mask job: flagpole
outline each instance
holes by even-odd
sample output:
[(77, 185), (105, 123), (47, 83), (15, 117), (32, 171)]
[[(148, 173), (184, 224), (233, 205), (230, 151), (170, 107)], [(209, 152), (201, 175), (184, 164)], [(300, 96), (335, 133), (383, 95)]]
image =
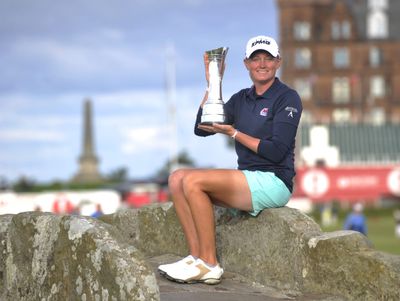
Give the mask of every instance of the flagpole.
[(177, 133), (176, 102), (176, 61), (175, 48), (173, 43), (169, 43), (166, 48), (166, 94), (168, 110), (167, 114), (168, 120), (168, 124), (169, 146), (169, 170), (170, 172), (174, 171), (177, 167), (178, 163), (178, 137)]

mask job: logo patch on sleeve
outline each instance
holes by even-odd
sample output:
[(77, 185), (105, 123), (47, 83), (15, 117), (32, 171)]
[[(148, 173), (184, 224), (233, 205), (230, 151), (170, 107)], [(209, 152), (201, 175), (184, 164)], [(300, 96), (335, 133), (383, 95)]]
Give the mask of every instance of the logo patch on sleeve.
[(295, 116), (292, 114), (297, 113), (298, 113), (298, 112), (297, 108), (291, 107), (289, 107), (289, 106), (285, 108), (285, 112), (286, 111), (290, 112), (288, 113), (288, 117), (294, 118), (293, 117)]

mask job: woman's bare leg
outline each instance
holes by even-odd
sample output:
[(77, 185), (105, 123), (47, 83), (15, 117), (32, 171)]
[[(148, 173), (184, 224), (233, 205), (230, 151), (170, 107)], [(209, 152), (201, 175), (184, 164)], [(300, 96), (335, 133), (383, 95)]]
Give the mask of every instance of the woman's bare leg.
[[(186, 200), (191, 213), (190, 218), (192, 221), (197, 234), (199, 249), (199, 257), (206, 262), (213, 265), (217, 264), (215, 240), (215, 227), (213, 203), (222, 204), (226, 206), (243, 210), (248, 211), (252, 210), (251, 196), (245, 176), (240, 170), (190, 170), (182, 179), (182, 183), (184, 198)], [(188, 223), (192, 232), (192, 223)]]
[(188, 245), (189, 251), (192, 256), (199, 257), (199, 242), (197, 233), (193, 219), (192, 213), (187, 200), (183, 192), (183, 178), (192, 171), (189, 169), (181, 169), (173, 172), (169, 177), (169, 190), (172, 196), (172, 200), (174, 204), (175, 210), (181, 225)]

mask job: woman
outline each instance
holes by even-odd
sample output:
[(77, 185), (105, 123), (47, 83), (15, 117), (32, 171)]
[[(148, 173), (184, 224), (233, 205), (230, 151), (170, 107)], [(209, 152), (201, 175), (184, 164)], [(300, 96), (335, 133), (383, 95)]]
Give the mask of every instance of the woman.
[[(215, 226), (213, 205), (239, 209), (255, 216), (265, 208), (282, 207), (288, 202), (292, 191), (292, 179), (295, 174), (294, 167), (294, 157), (295, 137), (302, 110), (301, 100), (296, 92), (280, 82), (275, 75), (281, 64), (279, 48), (275, 40), (266, 36), (258, 36), (248, 40), (244, 62), (253, 83), (252, 87), (241, 90), (232, 96), (224, 106), (227, 124), (200, 125), (203, 106), (208, 96), (207, 91), (198, 111), (195, 127), (195, 134), (199, 136), (207, 136), (219, 133), (232, 137), (235, 141), (235, 148), (238, 158), (238, 169), (181, 169), (170, 174), (169, 187), (177, 215), (182, 226), (189, 249), (189, 255), (178, 262), (159, 266), (159, 271), (169, 279), (183, 283), (200, 282), (210, 284), (215, 284), (221, 281), (223, 270), (217, 260), (215, 238)], [(208, 59), (205, 55), (205, 64), (208, 64)]]

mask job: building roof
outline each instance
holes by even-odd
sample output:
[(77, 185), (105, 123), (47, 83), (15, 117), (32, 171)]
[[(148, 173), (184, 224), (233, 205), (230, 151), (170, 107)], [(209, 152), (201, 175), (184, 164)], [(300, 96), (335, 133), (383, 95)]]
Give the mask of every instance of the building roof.
[[(394, 124), (375, 125), (367, 124), (353, 124), (345, 123), (343, 124), (326, 124), (329, 132), (329, 144), (333, 146), (337, 146), (339, 150), (341, 164), (363, 164), (367, 165), (378, 164), (400, 164), (400, 124)], [(310, 146), (310, 130), (313, 125), (307, 124), (302, 124), (300, 128), (300, 137), (301, 147)]]

